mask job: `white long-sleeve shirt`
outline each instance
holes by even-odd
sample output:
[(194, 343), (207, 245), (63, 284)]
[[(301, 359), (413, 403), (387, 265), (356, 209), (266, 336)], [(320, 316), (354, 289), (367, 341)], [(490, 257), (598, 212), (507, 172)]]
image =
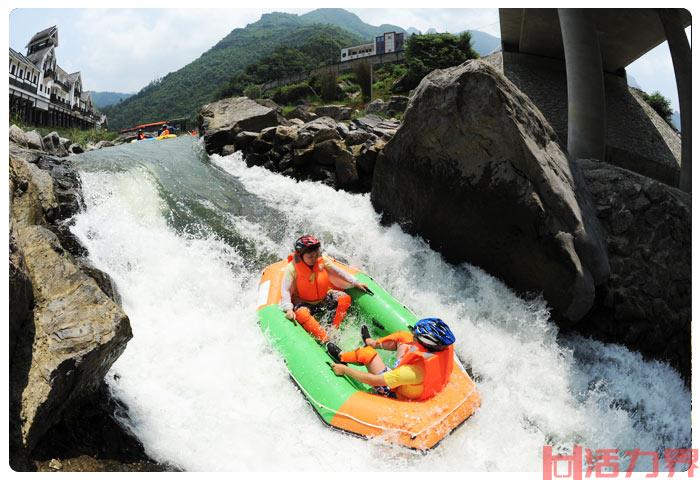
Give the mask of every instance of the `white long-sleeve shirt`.
[[(293, 308), (292, 295), (296, 280), (296, 271), (293, 260), (284, 269), (284, 275), (282, 281), (280, 307), (284, 312)], [(356, 286), (358, 282), (349, 274), (345, 271), (335, 266), (331, 257), (324, 255), (322, 257), (323, 264), (328, 270), (353, 286)]]

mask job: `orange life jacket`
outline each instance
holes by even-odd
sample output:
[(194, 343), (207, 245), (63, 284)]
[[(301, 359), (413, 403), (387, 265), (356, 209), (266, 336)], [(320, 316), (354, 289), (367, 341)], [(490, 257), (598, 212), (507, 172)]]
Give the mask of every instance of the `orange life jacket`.
[(170, 131), (168, 129), (164, 129), (160, 136), (163, 136), (170, 135)]
[(418, 342), (414, 341), (409, 349), (401, 359), (397, 367), (408, 365), (421, 365), (424, 371), (423, 392), (418, 398), (412, 399), (419, 401), (429, 399), (441, 391), (448, 383), (453, 369), (454, 361), (454, 354), (453, 345), (441, 351), (430, 352)]
[(301, 301), (310, 302), (317, 302), (325, 298), (331, 286), (328, 272), (324, 265), (322, 257), (319, 257), (313, 267), (309, 267), (301, 258), (299, 254), (293, 254), (288, 257), (288, 261), (293, 262), (296, 272), (296, 279), (295, 283), (297, 295)]

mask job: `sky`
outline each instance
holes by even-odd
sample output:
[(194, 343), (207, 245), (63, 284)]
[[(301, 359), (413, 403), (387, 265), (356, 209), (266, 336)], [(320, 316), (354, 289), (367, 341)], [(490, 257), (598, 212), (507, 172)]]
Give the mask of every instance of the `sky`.
[[(257, 21), (263, 12), (280, 11), (301, 14), (311, 10), (280, 8), (250, 9), (38, 9), (18, 8), (10, 11), (10, 47), (22, 53), (26, 53), (26, 44), (33, 34), (52, 25), (58, 25), (59, 37), (58, 62), (67, 72), (80, 71), (84, 89), (98, 91), (136, 92), (152, 81), (184, 66), (197, 58), (232, 30)], [(393, 8), (388, 9), (348, 8), (365, 22), (374, 25), (389, 23), (405, 28), (414, 27), (422, 31), (432, 28), (442, 31), (480, 30), (499, 37), (498, 9), (427, 9)], [(668, 45), (664, 42), (628, 67), (627, 71), (646, 92), (657, 90), (670, 99), (674, 110), (678, 110), (676, 85)]]

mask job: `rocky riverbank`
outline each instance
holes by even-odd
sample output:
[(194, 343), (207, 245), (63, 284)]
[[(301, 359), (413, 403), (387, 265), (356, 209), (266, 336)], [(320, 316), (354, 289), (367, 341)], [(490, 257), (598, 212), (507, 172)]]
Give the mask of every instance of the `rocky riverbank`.
[(30, 471), (44, 468), (42, 462), (52, 464), (54, 470), (74, 470), (74, 457), (89, 456), (93, 466), (102, 462), (121, 463), (127, 469), (165, 469), (147, 457), (140, 443), (113, 419), (118, 407), (109, 395), (104, 380), (107, 371), (124, 350), (132, 334), (128, 318), (119, 305), (119, 297), (110, 278), (92, 265), (86, 257), (86, 251), (69, 230), (70, 219), (83, 206), (80, 181), (67, 156), (76, 151), (72, 144), (51, 134), (42, 138), (13, 126), (10, 130), (9, 166), (10, 222), (9, 228), (10, 378), (10, 465), (16, 471)]
[(333, 187), (353, 192), (369, 192), (371, 188), (374, 166), (385, 145), (393, 136), (399, 126), (398, 121), (370, 114), (351, 120), (352, 109), (338, 105), (319, 106), (312, 112), (300, 105), (285, 118), (280, 113), (280, 109), (270, 101), (257, 102), (244, 97), (234, 97), (206, 105), (199, 111), (199, 133), (204, 139), (207, 152), (227, 155), (237, 151), (243, 151), (247, 166), (259, 166), (299, 180), (319, 181)]

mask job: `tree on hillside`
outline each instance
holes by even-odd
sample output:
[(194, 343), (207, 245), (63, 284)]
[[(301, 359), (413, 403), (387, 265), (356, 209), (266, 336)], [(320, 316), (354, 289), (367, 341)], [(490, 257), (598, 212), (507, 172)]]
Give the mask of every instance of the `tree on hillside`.
[(659, 91), (655, 91), (650, 95), (645, 92), (641, 92), (644, 100), (648, 104), (670, 125), (674, 128), (672, 122), (673, 112), (670, 100), (662, 95)]
[(338, 87), (337, 83), (337, 75), (335, 71), (331, 69), (326, 69), (313, 78), (311, 83), (315, 86), (321, 98), (326, 102), (337, 100), (337, 91)]
[(405, 91), (415, 88), (425, 75), (436, 69), (446, 68), (458, 65), (470, 59), (479, 58), (478, 54), (472, 47), (471, 36), (469, 32), (464, 32), (458, 35), (446, 33), (419, 35), (413, 35), (408, 38), (405, 49), (405, 57), (408, 70), (397, 86), (398, 90)]
[(354, 65), (352, 69), (356, 82), (361, 88), (364, 99), (367, 101), (371, 101), (372, 77), (372, 66), (369, 62), (366, 61), (360, 62)]

